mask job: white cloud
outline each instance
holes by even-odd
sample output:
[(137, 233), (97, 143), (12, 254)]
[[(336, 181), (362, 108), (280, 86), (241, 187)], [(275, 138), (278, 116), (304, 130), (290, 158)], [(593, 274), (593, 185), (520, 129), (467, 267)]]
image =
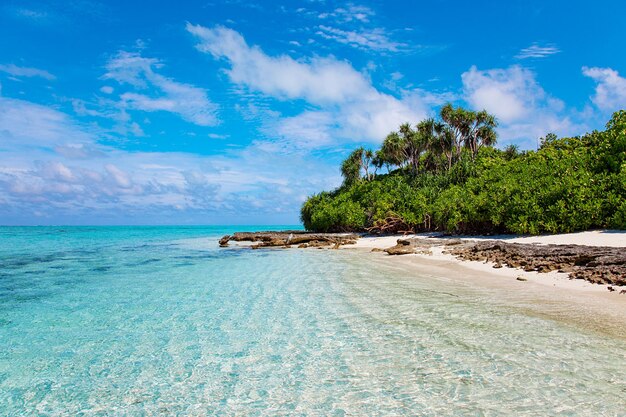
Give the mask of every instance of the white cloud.
[(0, 72), (4, 72), (16, 77), (40, 77), (49, 80), (53, 80), (57, 78), (52, 74), (47, 71), (40, 69), (28, 67), (20, 67), (13, 64), (0, 64)]
[(332, 144), (332, 129), (335, 122), (332, 114), (328, 112), (318, 111), (306, 111), (296, 116), (283, 118), (276, 121), (274, 125), (270, 124), (266, 130), (269, 135), (277, 136), (278, 140), (270, 143), (260, 143), (265, 149), (281, 148), (287, 151), (294, 148), (299, 149), (311, 149), (326, 146)]
[(245, 222), (253, 214), (248, 211), (249, 206), (256, 206), (256, 221), (270, 218), (277, 212), (287, 213), (295, 222), (301, 195), (338, 185), (337, 168), (326, 161), (307, 158), (293, 153), (287, 158), (275, 150), (270, 152), (257, 145), (231, 153), (227, 156), (206, 156), (175, 152), (128, 152), (99, 144), (103, 137), (100, 132), (88, 129), (58, 110), (21, 100), (0, 98), (0, 140), (3, 156), (0, 160), (0, 208), (2, 222), (41, 223), (41, 219), (33, 220), (37, 213), (46, 213), (53, 223), (60, 218), (81, 222), (91, 222), (106, 218), (110, 221), (128, 222), (130, 218), (135, 222), (164, 221), (177, 222), (198, 213), (195, 221), (207, 221), (209, 213), (215, 213), (214, 222), (228, 218)]
[(90, 135), (75, 125), (67, 115), (45, 106), (35, 104), (22, 100), (0, 97), (0, 144), (24, 147), (50, 147), (62, 143), (84, 143), (90, 141)]
[(482, 71), (473, 66), (468, 71), (462, 74), (463, 87), (468, 102), (473, 108), (485, 109), (494, 114), (503, 122), (507, 123), (522, 119), (529, 114), (538, 102), (546, 98), (545, 91), (536, 83), (533, 72), (518, 66), (514, 66), (507, 69), (494, 69)]
[(228, 60), (232, 66), (228, 73), (233, 82), (246, 85), (251, 88), (276, 97), (286, 99), (301, 98), (316, 104), (343, 102), (354, 98), (359, 92), (369, 88), (369, 83), (362, 74), (356, 71), (349, 63), (331, 58), (314, 58), (307, 62), (300, 62), (286, 55), (271, 57), (267, 55), (258, 47), (249, 47), (241, 35), (233, 30), (220, 26), (210, 28), (188, 24), (186, 29), (200, 40), (196, 47), (201, 51), (212, 54), (215, 58)]
[(212, 139), (226, 139), (230, 136), (226, 134), (209, 133), (207, 136)]
[(344, 7), (337, 8), (330, 12), (319, 13), (318, 18), (322, 19), (334, 18), (342, 22), (350, 22), (354, 21), (363, 22), (369, 22), (370, 17), (374, 17), (375, 13), (371, 8), (362, 5), (348, 4)]
[(355, 30), (344, 30), (330, 26), (320, 25), (316, 34), (324, 38), (336, 41), (340, 43), (345, 44), (362, 49), (367, 50), (390, 52), (396, 52), (408, 48), (407, 44), (398, 42), (391, 40), (384, 29), (378, 28), (357, 31)]
[(279, 136), (293, 134), (295, 140), (300, 140), (294, 127), (298, 121), (304, 123), (309, 138), (316, 138), (317, 144), (327, 144), (330, 137), (334, 140), (350, 138), (354, 140), (379, 141), (390, 131), (405, 121), (418, 121), (428, 113), (427, 107), (416, 94), (408, 94), (400, 99), (378, 91), (364, 74), (354, 69), (350, 63), (331, 57), (314, 57), (307, 60), (298, 61), (286, 55), (269, 56), (256, 46), (249, 46), (241, 35), (233, 30), (218, 26), (211, 28), (188, 24), (186, 29), (200, 40), (197, 47), (200, 51), (212, 54), (216, 59), (224, 59), (231, 65), (227, 73), (234, 83), (282, 100), (300, 99), (318, 107), (314, 110), (309, 110), (298, 116), (281, 119), (273, 124)]
[(105, 94), (112, 94), (114, 90), (113, 87), (109, 86), (104, 86), (100, 88), (100, 91)]
[(496, 116), (500, 123), (499, 131), (501, 143), (517, 142), (521, 147), (530, 148), (536, 146), (536, 139), (551, 132), (561, 135), (574, 135), (584, 133), (588, 128), (582, 123), (576, 121), (577, 113), (567, 109), (562, 101), (548, 95), (536, 80), (533, 72), (519, 66), (514, 66), (504, 69), (479, 70), (473, 65), (468, 71), (462, 74), (464, 98), (472, 108), (479, 110), (485, 109)]
[(595, 95), (591, 98), (594, 104), (603, 111), (614, 111), (626, 108), (626, 78), (620, 76), (618, 72), (610, 68), (587, 67), (583, 67), (582, 71), (584, 75), (593, 79), (597, 84), (595, 90)]
[(112, 79), (122, 84), (130, 84), (138, 90), (146, 90), (151, 87), (156, 89), (162, 94), (156, 97), (146, 94), (133, 91), (121, 94), (122, 103), (130, 109), (150, 112), (159, 111), (164, 111), (177, 114), (186, 121), (202, 126), (212, 126), (218, 123), (216, 114), (217, 105), (210, 101), (205, 90), (188, 84), (178, 82), (159, 74), (155, 71), (162, 66), (158, 60), (143, 57), (139, 54), (121, 51), (106, 64), (107, 72), (103, 78)]
[(554, 45), (546, 45), (542, 46), (536, 43), (535, 43), (530, 46), (521, 50), (515, 57), (517, 59), (523, 59), (536, 58), (534, 59), (544, 58), (555, 54), (561, 52), (559, 48)]

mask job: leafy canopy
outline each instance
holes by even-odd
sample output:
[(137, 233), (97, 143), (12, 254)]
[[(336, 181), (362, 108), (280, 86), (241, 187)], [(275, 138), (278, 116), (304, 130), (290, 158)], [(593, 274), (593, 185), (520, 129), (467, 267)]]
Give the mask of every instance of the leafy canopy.
[[(313, 195), (303, 204), (301, 218), (307, 230), (326, 231), (397, 231), (390, 226), (419, 231), (447, 231), (455, 233), (559, 233), (598, 228), (626, 229), (626, 110), (615, 112), (604, 131), (595, 131), (580, 137), (559, 138), (550, 133), (543, 139), (538, 150), (521, 152), (513, 145), (501, 150), (495, 148), (497, 120), (485, 112), (473, 112), (447, 105), (442, 108), (439, 120), (427, 119), (413, 127), (406, 123), (386, 137), (378, 151), (355, 150), (342, 165), (343, 185), (336, 190)], [(387, 167), (387, 173), (377, 175), (372, 167)]]

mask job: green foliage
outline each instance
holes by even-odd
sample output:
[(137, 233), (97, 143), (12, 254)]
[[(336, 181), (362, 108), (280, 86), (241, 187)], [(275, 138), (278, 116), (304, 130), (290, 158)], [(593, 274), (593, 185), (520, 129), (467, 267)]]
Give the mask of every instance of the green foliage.
[(370, 170), (372, 166), (375, 166), (377, 161), (372, 150), (366, 149), (360, 147), (351, 152), (346, 160), (344, 160), (341, 166), (341, 172), (344, 179), (344, 186), (349, 186), (359, 181), (362, 177), (367, 180), (372, 179), (374, 174)]
[[(581, 137), (559, 139), (554, 135), (548, 135), (537, 151), (520, 152), (512, 146), (502, 151), (489, 146), (464, 147), (454, 154), (455, 163), (449, 165), (447, 155), (430, 148), (423, 149), (415, 163), (422, 168), (416, 176), (411, 163), (403, 167), (389, 158), (384, 162), (401, 167), (388, 174), (375, 176), (371, 181), (354, 181), (331, 193), (323, 192), (308, 199), (302, 207), (302, 219), (307, 230), (332, 231), (361, 231), (390, 217), (399, 218), (416, 231), (442, 230), (457, 233), (480, 233), (507, 232), (527, 234), (571, 232), (593, 228), (609, 228), (626, 229), (626, 110), (615, 113), (603, 132), (595, 131)], [(452, 107), (448, 116), (463, 121), (467, 115)], [(435, 132), (435, 126), (420, 124), (415, 132), (419, 136), (420, 129)]]

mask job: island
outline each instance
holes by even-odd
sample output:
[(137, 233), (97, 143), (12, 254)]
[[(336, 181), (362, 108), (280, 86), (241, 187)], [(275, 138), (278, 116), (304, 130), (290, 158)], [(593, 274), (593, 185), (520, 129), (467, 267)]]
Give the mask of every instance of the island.
[[(615, 112), (603, 131), (594, 131), (579, 137), (559, 138), (550, 133), (541, 139), (537, 149), (522, 151), (512, 145), (496, 149), (496, 118), (485, 111), (475, 112), (448, 104), (442, 107), (438, 118), (425, 119), (413, 126), (407, 123), (388, 135), (376, 151), (360, 147), (354, 150), (341, 165), (343, 184), (335, 190), (321, 192), (308, 198), (301, 208), (301, 219), (307, 231), (272, 231), (227, 235), (220, 240), (220, 246), (228, 246), (229, 241), (250, 242), (253, 249), (272, 247), (324, 248), (359, 247), (392, 255), (422, 254), (431, 256), (434, 251), (458, 260), (486, 262), (496, 269), (507, 267), (527, 272), (558, 273), (568, 277), (606, 286), (610, 292), (626, 293), (626, 244), (626, 110)], [(591, 244), (583, 231), (600, 230), (610, 243)], [(543, 240), (527, 243), (511, 241), (526, 236), (542, 236)], [(546, 244), (551, 235), (559, 235), (556, 242)], [(376, 245), (371, 245), (377, 236), (386, 236)]]

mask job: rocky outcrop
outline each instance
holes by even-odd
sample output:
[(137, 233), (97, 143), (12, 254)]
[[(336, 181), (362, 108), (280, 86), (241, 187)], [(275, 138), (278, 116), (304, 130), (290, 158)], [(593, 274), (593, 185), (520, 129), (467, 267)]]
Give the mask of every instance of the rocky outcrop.
[(583, 279), (593, 283), (608, 284), (621, 286), (626, 285), (626, 252), (625, 248), (583, 246), (579, 245), (545, 245), (510, 243), (499, 241), (464, 241), (456, 239), (410, 238), (408, 239), (398, 239), (396, 246), (383, 250), (391, 255), (417, 254), (415, 253), (430, 254), (432, 246), (444, 246), (444, 253), (449, 253), (463, 260), (491, 262), (494, 268), (501, 268), (505, 266), (544, 273), (554, 271), (568, 273), (571, 279)]
[(265, 232), (238, 232), (232, 235), (226, 235), (220, 239), (219, 244), (222, 247), (228, 246), (229, 241), (242, 242), (259, 242), (251, 247), (254, 249), (268, 247), (290, 247), (295, 245), (300, 248), (313, 247), (327, 247), (338, 248), (342, 245), (355, 244), (359, 236), (355, 234), (327, 233), (312, 233), (301, 231), (284, 231), (278, 232), (269, 231)]
[[(579, 245), (545, 245), (510, 243), (492, 240), (484, 241), (467, 241), (451, 238), (406, 238), (397, 240), (396, 246), (385, 249), (375, 248), (371, 251), (383, 251), (390, 255), (421, 254), (431, 254), (434, 246), (443, 247), (444, 253), (449, 253), (463, 260), (491, 262), (494, 268), (510, 267), (531, 271), (544, 272), (556, 271), (568, 273), (571, 279), (582, 279), (595, 283), (626, 286), (626, 250), (622, 248), (585, 246)], [(220, 247), (226, 247), (231, 242), (253, 242), (252, 249), (269, 247), (328, 248), (336, 249), (343, 245), (355, 244), (360, 236), (356, 234), (338, 233), (313, 233), (300, 231), (239, 232), (222, 237), (219, 241)], [(525, 280), (522, 276), (519, 281)]]
[(459, 239), (447, 239), (425, 238), (412, 238), (408, 239), (397, 239), (397, 245), (383, 250), (390, 255), (421, 254), (431, 254), (430, 248), (433, 246), (455, 246), (464, 243)]
[(594, 283), (620, 285), (626, 285), (626, 252), (625, 248), (583, 246), (579, 245), (536, 245), (530, 244), (508, 243), (497, 241), (483, 241), (458, 246), (447, 251), (461, 259), (492, 262), (496, 265), (503, 265), (528, 271), (547, 272), (553, 271), (566, 272), (573, 279), (583, 279)]

